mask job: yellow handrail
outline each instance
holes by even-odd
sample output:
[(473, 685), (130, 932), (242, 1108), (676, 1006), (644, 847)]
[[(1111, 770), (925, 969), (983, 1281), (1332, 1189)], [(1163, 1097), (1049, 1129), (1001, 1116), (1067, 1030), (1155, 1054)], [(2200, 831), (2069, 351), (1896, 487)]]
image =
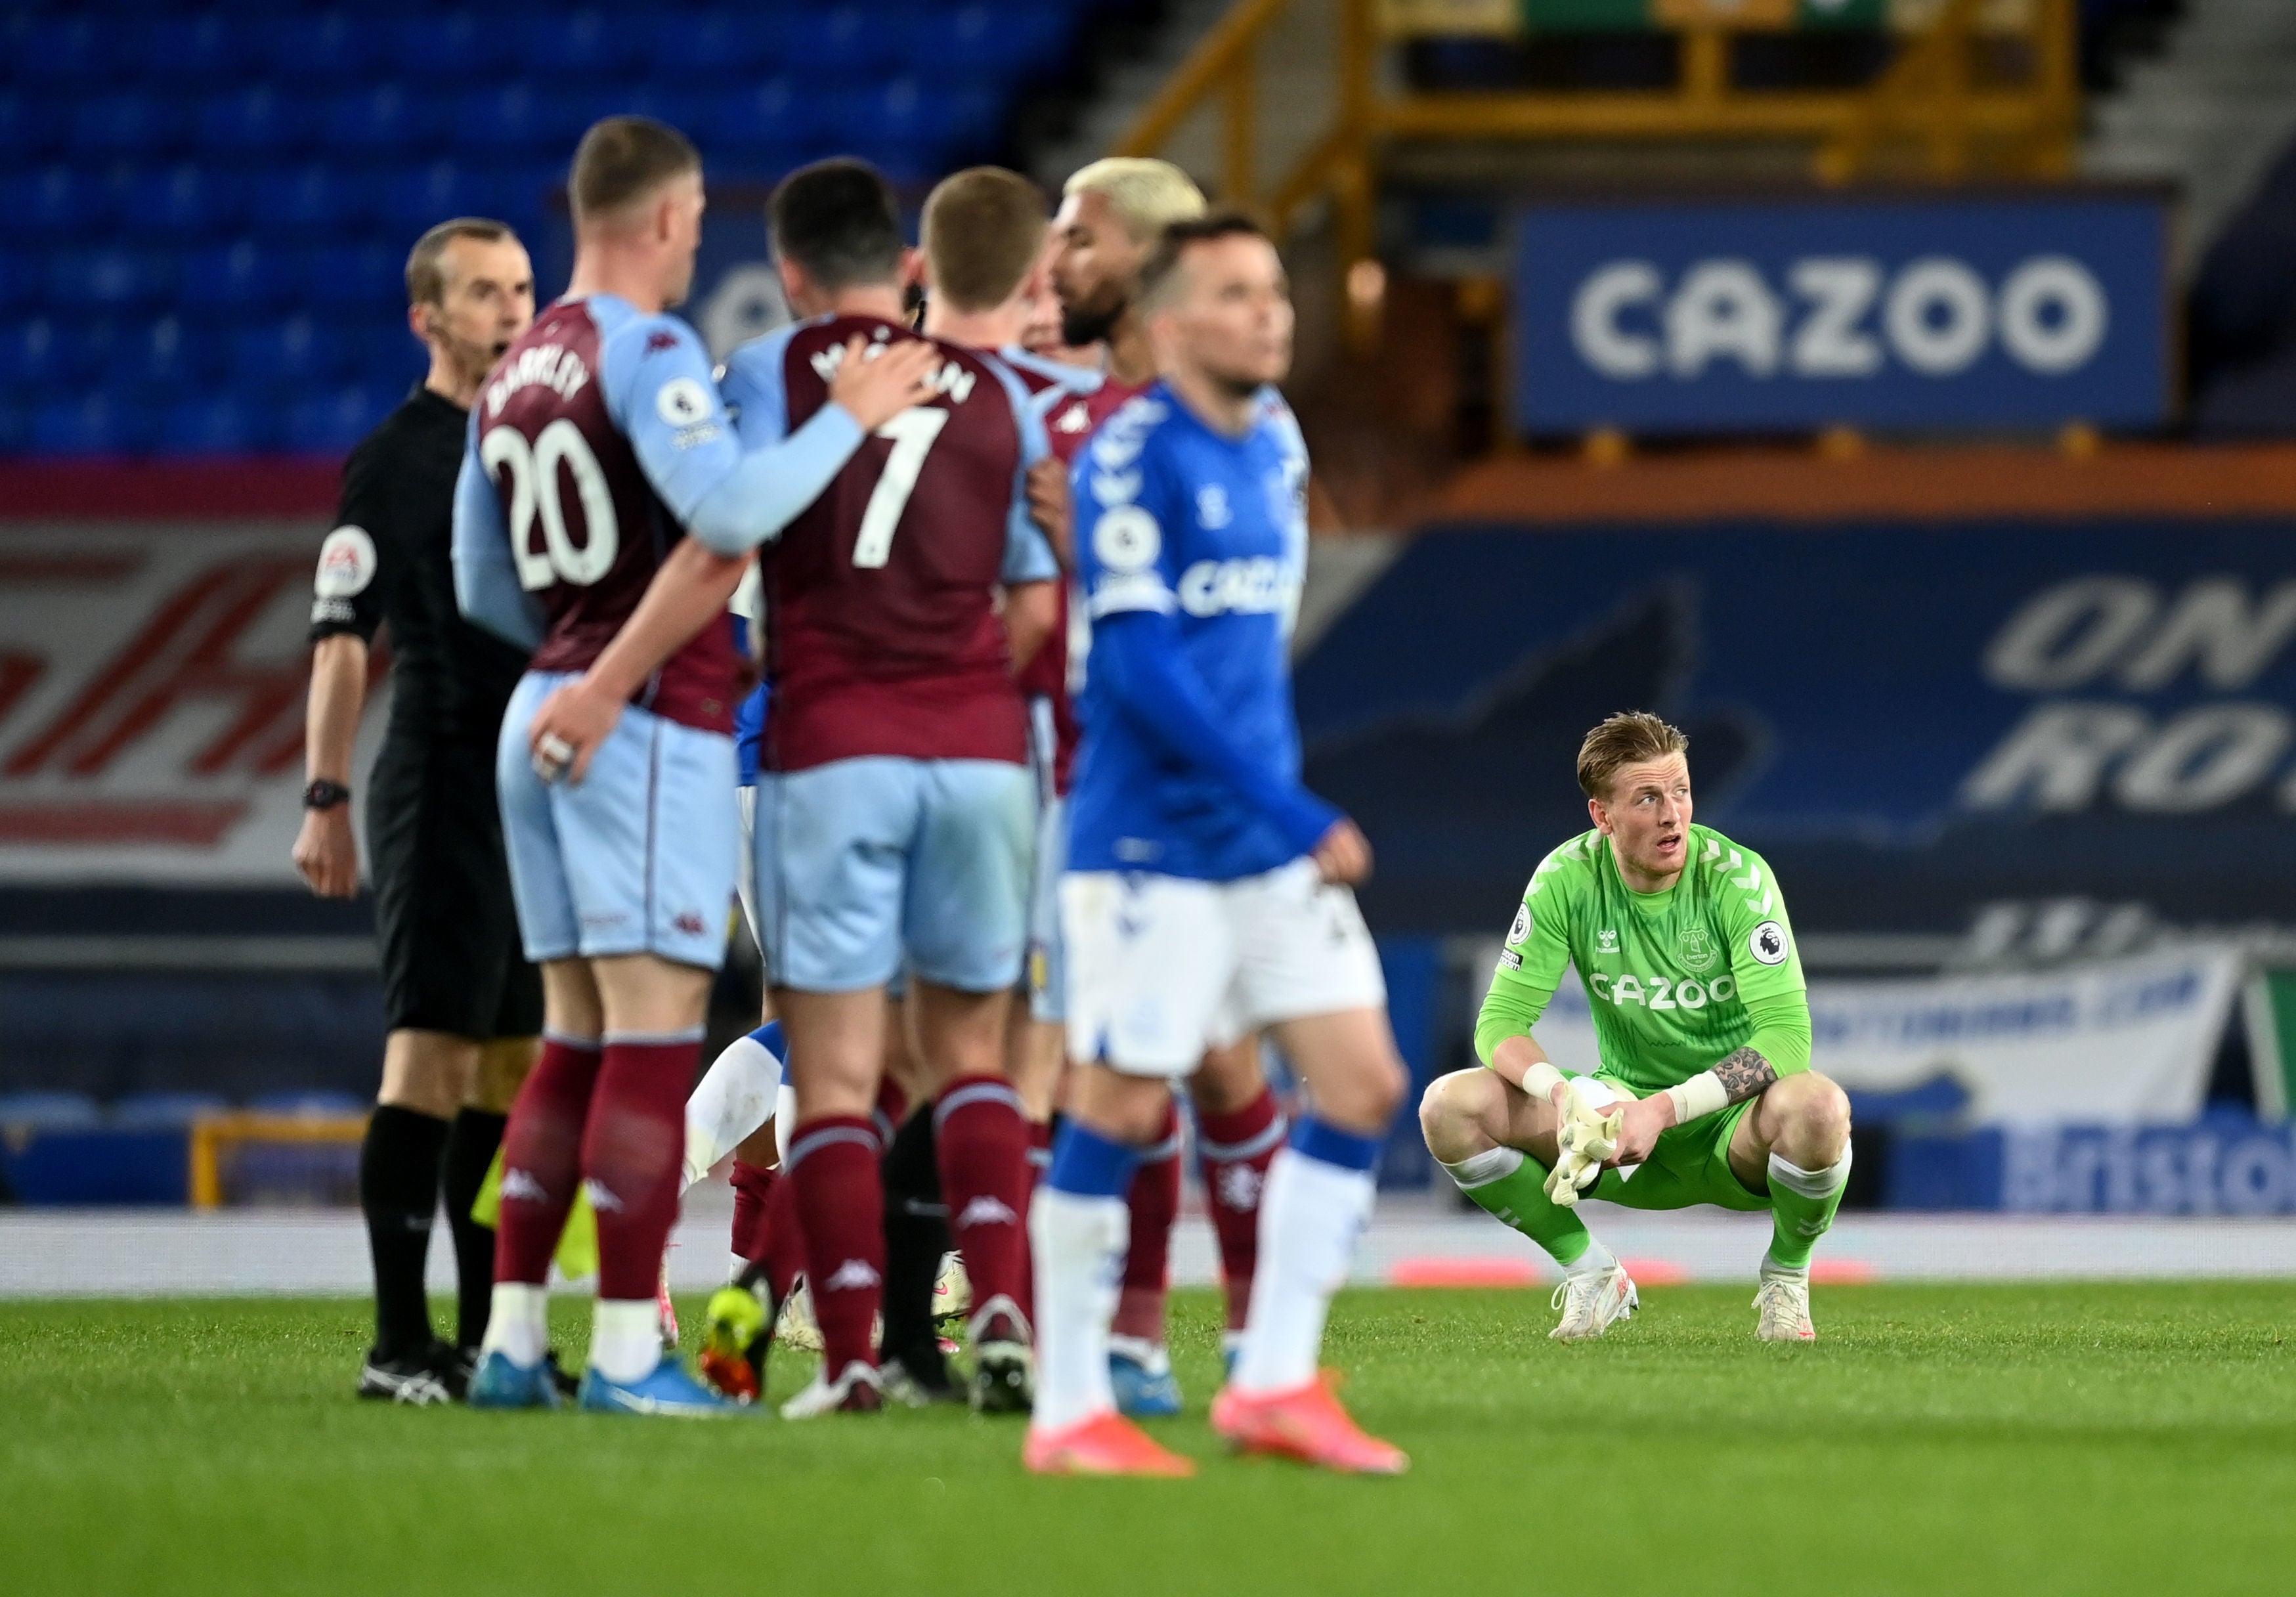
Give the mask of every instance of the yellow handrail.
[[(2026, 39), (2031, 70), (2021, 84), (1979, 85), (1969, 70), (1980, 0), (1950, 0), (1871, 86), (1857, 91), (1739, 91), (1729, 83), (1729, 38), (1738, 26), (1711, 12), (1683, 24), (1682, 73), (1673, 90), (1387, 95), (1380, 89), (1374, 0), (1236, 0), (1116, 142), (1115, 154), (1156, 154), (1197, 110), (1217, 104), (1222, 198), (1263, 214), (1280, 234), (1288, 234), (1305, 206), (1326, 195), (1334, 202), (1337, 241), (1343, 269), (1372, 252), (1374, 152), (1386, 141), (1791, 137), (1813, 141), (1813, 172), (1826, 183), (1846, 182), (1866, 172), (1890, 140), (1908, 137), (1924, 147), (1931, 175), (1952, 179), (1974, 169), (1980, 139), (1993, 142), (1998, 169), (2015, 175), (2059, 176), (2069, 169), (2078, 119), (2074, 0), (2035, 0)], [(1300, 3), (1331, 7), (1339, 32), (1329, 128), (1292, 170), (1266, 184), (1257, 155), (1258, 133), (1267, 124), (1256, 76), (1270, 32)]]
[(193, 1209), (213, 1209), (222, 1206), (221, 1155), (225, 1144), (246, 1141), (356, 1144), (365, 1135), (367, 1115), (313, 1115), (250, 1112), (226, 1112), (198, 1116), (192, 1124), (188, 1142), (188, 1198)]

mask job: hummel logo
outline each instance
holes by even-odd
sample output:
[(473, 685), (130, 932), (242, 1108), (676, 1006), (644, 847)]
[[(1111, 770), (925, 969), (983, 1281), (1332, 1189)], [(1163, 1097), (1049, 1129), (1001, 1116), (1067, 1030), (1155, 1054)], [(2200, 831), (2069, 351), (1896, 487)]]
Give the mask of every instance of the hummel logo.
[(503, 1200), (546, 1201), (547, 1194), (538, 1180), (521, 1168), (507, 1167), (501, 1181), (500, 1196)]
[(594, 1178), (584, 1181), (583, 1191), (588, 1198), (594, 1211), (601, 1214), (621, 1213), (625, 1207), (623, 1202), (602, 1182)]
[(969, 1226), (999, 1224), (1017, 1224), (1017, 1217), (1012, 1209), (992, 1195), (981, 1194), (970, 1200), (957, 1217), (955, 1225), (960, 1231)]
[(881, 1278), (877, 1271), (863, 1259), (852, 1258), (844, 1261), (827, 1279), (823, 1288), (826, 1291), (867, 1289), (881, 1286)]

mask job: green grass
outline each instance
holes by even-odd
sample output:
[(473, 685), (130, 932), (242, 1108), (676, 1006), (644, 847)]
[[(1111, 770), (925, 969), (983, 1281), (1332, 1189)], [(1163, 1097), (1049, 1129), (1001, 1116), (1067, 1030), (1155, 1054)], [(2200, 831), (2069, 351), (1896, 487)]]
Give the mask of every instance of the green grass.
[[(1345, 1480), (1220, 1454), (1201, 1418), (1218, 1376), (1212, 1297), (1177, 1295), (1174, 1341), (1192, 1412), (1159, 1433), (1206, 1465), (1189, 1483), (1036, 1481), (1019, 1469), (1019, 1428), (947, 1412), (816, 1422), (690, 1425), (576, 1416), (397, 1411), (348, 1397), (365, 1334), (364, 1305), (338, 1300), (0, 1305), (0, 1589), (14, 1597), (193, 1592), (426, 1597), (431, 1593), (1385, 1593), (1789, 1594), (2288, 1591), (2296, 1580), (2296, 1282), (2244, 1285), (1820, 1288), (1816, 1346), (1755, 1345), (1746, 1289), (1652, 1289), (1639, 1319), (1592, 1346), (1552, 1346), (1544, 1297), (1525, 1292), (1356, 1292), (1341, 1299), (1327, 1350), (1361, 1419), (1414, 1453), (1402, 1481)], [(804, 1373), (783, 1359), (777, 1388)]]

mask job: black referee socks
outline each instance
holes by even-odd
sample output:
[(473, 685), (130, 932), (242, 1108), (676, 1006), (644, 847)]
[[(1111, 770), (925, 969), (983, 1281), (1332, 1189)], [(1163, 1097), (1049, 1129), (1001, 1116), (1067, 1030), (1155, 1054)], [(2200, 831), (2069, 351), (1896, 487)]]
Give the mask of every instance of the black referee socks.
[(408, 1108), (385, 1105), (373, 1111), (362, 1148), (359, 1181), (361, 1205), (367, 1226), (376, 1289), (376, 1351), (383, 1360), (422, 1351), (433, 1340), (424, 1283), (427, 1250), (439, 1192), (441, 1157), (448, 1133), (446, 1121)]
[(443, 1181), (445, 1203), (455, 1247), (458, 1283), (458, 1346), (475, 1350), (482, 1341), (490, 1311), (494, 1272), (495, 1231), (471, 1218), (471, 1211), (504, 1134), (506, 1115), (464, 1107), (450, 1124), (445, 1146)]

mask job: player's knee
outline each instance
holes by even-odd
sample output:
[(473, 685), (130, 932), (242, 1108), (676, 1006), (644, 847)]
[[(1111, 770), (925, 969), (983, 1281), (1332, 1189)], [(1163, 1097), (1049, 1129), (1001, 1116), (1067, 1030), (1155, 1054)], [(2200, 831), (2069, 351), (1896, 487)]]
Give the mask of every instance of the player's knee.
[(1466, 1070), (1442, 1076), (1429, 1084), (1420, 1100), (1419, 1117), (1423, 1138), (1432, 1155), (1439, 1161), (1451, 1164), (1471, 1157), (1491, 1144), (1483, 1128), (1483, 1080), (1489, 1073), (1480, 1070)]
[(1821, 1168), (1836, 1163), (1849, 1146), (1852, 1115), (1847, 1094), (1835, 1082), (1816, 1073), (1806, 1073), (1783, 1081), (1771, 1090), (1791, 1089), (1782, 1107), (1782, 1134), (1777, 1140), (1778, 1150), (1792, 1162), (1808, 1168)]

